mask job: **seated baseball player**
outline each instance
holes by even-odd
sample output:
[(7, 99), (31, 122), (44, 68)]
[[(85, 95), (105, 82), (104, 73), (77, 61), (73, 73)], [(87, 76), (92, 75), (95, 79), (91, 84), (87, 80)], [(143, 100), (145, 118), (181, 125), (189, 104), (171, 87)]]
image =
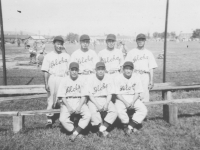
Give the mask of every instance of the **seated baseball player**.
[(112, 81), (113, 81), (110, 77), (109, 75), (105, 74), (105, 64), (102, 62), (98, 62), (96, 65), (96, 74), (93, 74), (88, 82), (89, 98), (91, 99), (88, 101), (88, 105), (91, 113), (92, 114), (91, 121), (92, 126), (94, 126), (99, 129), (98, 134), (101, 137), (109, 137), (110, 135), (107, 129), (116, 119), (117, 117), (117, 112), (115, 107), (112, 101), (111, 102), (112, 94), (114, 94), (114, 85)]
[[(80, 78), (78, 75), (79, 68), (79, 64), (75, 62), (71, 62), (73, 63), (70, 63), (69, 68), (70, 75), (63, 79), (59, 87), (58, 94), (58, 98), (62, 100), (61, 105), (60, 117), (59, 119), (64, 128), (65, 129), (69, 132), (72, 132), (70, 139), (73, 143), (77, 137), (81, 137), (82, 136), (78, 136), (82, 130), (83, 129), (85, 129), (89, 122), (91, 118), (91, 114), (89, 110), (87, 105), (85, 103), (85, 96), (87, 95), (87, 91), (85, 87), (84, 86), (84, 79), (83, 81), (81, 76)], [(79, 114), (82, 116), (81, 117), (76, 128), (74, 127), (74, 123), (70, 120), (70, 116), (75, 114)]]
[[(118, 75), (114, 80), (115, 85), (116, 99), (115, 104), (118, 114), (118, 116), (122, 123), (124, 128), (125, 135), (130, 136), (131, 133), (138, 130), (137, 129), (138, 125), (142, 123), (142, 122), (145, 118), (147, 114), (147, 108), (139, 98), (139, 94), (143, 92), (142, 84), (138, 75), (133, 73), (134, 66), (132, 62), (126, 61), (123, 65), (123, 74)], [(128, 113), (130, 112), (135, 113), (131, 116), (130, 120)]]

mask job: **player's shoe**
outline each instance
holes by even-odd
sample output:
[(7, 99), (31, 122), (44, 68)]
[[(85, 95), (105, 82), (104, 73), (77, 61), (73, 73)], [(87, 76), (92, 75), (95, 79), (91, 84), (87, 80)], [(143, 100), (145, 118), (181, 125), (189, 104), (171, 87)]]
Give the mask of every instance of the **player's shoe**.
[(69, 139), (71, 142), (74, 142), (75, 140), (78, 136), (79, 135), (72, 134)]
[(99, 137), (106, 137), (110, 138), (112, 136), (109, 134), (110, 133), (106, 131), (102, 132), (98, 131), (100, 132), (97, 133)]
[(52, 128), (52, 120), (50, 119), (47, 120), (46, 128)]
[(130, 136), (133, 131), (132, 129), (126, 128), (125, 127), (124, 132), (125, 136)]

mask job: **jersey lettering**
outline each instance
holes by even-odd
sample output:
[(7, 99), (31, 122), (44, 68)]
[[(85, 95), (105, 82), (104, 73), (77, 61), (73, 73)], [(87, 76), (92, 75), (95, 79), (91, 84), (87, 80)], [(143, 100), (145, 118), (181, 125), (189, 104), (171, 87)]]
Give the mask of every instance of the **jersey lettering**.
[(68, 86), (66, 89), (66, 93), (70, 93), (75, 92), (81, 93), (81, 86), (77, 84), (76, 83), (75, 87), (71, 86)]
[(82, 57), (81, 59), (77, 59), (77, 61), (79, 64), (86, 63), (90, 61), (93, 61), (93, 58), (88, 56), (87, 58)]
[(55, 60), (51, 61), (50, 66), (50, 68), (52, 68), (63, 63), (68, 62), (68, 60), (63, 58), (63, 56), (59, 62), (56, 58), (55, 61), (53, 61)]
[(120, 60), (121, 61), (119, 57), (116, 57), (114, 54), (112, 58), (106, 57), (107, 58), (102, 58), (105, 64), (106, 63), (110, 63), (114, 61), (118, 61), (120, 64)]
[(133, 63), (135, 63), (137, 61), (145, 59), (148, 59), (148, 55), (147, 57), (144, 53), (144, 55), (140, 57), (138, 54), (137, 56), (133, 58)]
[(126, 91), (135, 90), (135, 85), (137, 84), (132, 84), (132, 86), (128, 86), (127, 83), (124, 87), (123, 85), (121, 86), (120, 87), (120, 91)]
[(94, 87), (94, 93), (92, 94), (94, 94), (107, 88), (108, 85), (105, 83), (103, 83), (102, 86), (98, 85), (97, 87)]

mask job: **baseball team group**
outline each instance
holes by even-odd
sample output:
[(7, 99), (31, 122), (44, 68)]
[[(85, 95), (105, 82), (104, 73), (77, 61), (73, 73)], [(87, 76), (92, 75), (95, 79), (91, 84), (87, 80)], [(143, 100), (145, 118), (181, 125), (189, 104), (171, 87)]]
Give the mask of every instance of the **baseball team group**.
[[(143, 102), (149, 102), (149, 90), (153, 88), (153, 70), (158, 66), (152, 53), (152, 52), (145, 48), (146, 35), (142, 34), (137, 35), (136, 39), (137, 47), (124, 54), (123, 50), (115, 48), (115, 45), (117, 40), (114, 34), (107, 35), (106, 40), (106, 48), (97, 53), (89, 48), (90, 42), (90, 37), (85, 34), (80, 37), (80, 48), (72, 53), (71, 56), (63, 50), (64, 39), (60, 36), (56, 36), (53, 41), (54, 50), (45, 55), (41, 69), (44, 73), (45, 88), (48, 94), (47, 101), (47, 110), (60, 108), (59, 120), (64, 130), (71, 134), (69, 140), (74, 141), (78, 138), (83, 138), (82, 131), (84, 129), (91, 123), (92, 128), (96, 129), (97, 133), (100, 137), (111, 137), (108, 127), (112, 125), (118, 117), (123, 127), (123, 131), (127, 137), (138, 130), (138, 126), (142, 124), (147, 115), (147, 109)], [(46, 127), (51, 127), (55, 121), (55, 115), (50, 113), (47, 116), (47, 123)], [(75, 121), (71, 116), (80, 116), (76, 126)]]

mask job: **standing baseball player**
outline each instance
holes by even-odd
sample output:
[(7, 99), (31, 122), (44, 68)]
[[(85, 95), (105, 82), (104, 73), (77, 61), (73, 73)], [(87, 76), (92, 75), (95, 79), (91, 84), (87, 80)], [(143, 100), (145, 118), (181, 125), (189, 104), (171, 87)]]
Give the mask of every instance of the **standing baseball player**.
[[(100, 138), (101, 136), (105, 137), (109, 137), (109, 132), (106, 131), (109, 126), (116, 120), (117, 116), (116, 108), (111, 100), (112, 96), (112, 93), (113, 95), (115, 90), (114, 87), (113, 80), (111, 79), (109, 75), (105, 74), (105, 64), (102, 62), (98, 62), (96, 65), (96, 74), (92, 75), (88, 83), (89, 95), (89, 100), (88, 104), (91, 114), (92, 114), (91, 121), (92, 126), (96, 126), (96, 128), (99, 128), (99, 133), (98, 131)], [(105, 118), (102, 118), (101, 115), (104, 115)]]
[[(62, 51), (62, 47), (64, 42), (63, 38), (60, 36), (56, 36), (53, 41), (54, 46), (54, 50), (46, 55), (45, 55), (41, 69), (44, 73), (45, 88), (47, 92), (48, 96), (47, 101), (47, 110), (56, 108), (55, 107), (57, 102), (57, 92), (60, 82), (62, 78), (67, 76), (68, 70), (68, 65), (70, 61), (70, 57), (67, 53), (63, 53)], [(46, 127), (52, 127), (53, 122), (55, 121), (53, 117), (53, 114), (49, 113), (51, 114), (47, 114), (47, 123)]]
[[(115, 104), (118, 114), (119, 119), (120, 119), (123, 124), (125, 134), (129, 136), (131, 132), (137, 129), (138, 125), (142, 123), (147, 114), (147, 108), (139, 98), (139, 94), (143, 92), (142, 84), (140, 78), (138, 74), (133, 74), (133, 71), (134, 67), (132, 62), (128, 61), (124, 63), (123, 68), (123, 74), (118, 75), (114, 80), (115, 84), (116, 100)], [(132, 117), (133, 118), (129, 119), (129, 115), (126, 113), (130, 112), (134, 113), (133, 112), (132, 110), (136, 111), (135, 112)]]
[[(84, 85), (85, 81), (83, 80), (82, 76), (78, 76), (79, 67), (78, 63), (74, 62), (73, 62), (69, 64), (70, 74), (69, 76), (64, 78), (61, 83), (59, 87), (58, 93), (58, 97), (62, 99), (60, 117), (59, 119), (64, 128), (69, 132), (73, 132), (73, 133), (70, 138), (72, 142), (76, 139), (82, 130), (83, 129), (85, 129), (89, 122), (91, 118), (91, 114), (89, 110), (87, 105), (85, 104), (85, 100), (87, 93), (87, 91)], [(70, 120), (70, 116), (74, 114), (79, 114), (82, 116), (79, 121), (78, 126), (75, 128), (72, 121)]]
[(94, 72), (95, 68), (95, 64), (99, 61), (98, 57), (95, 51), (90, 49), (89, 48), (90, 42), (90, 38), (89, 36), (84, 34), (80, 38), (80, 44), (81, 48), (72, 53), (71, 58), (71, 62), (76, 62), (78, 63), (80, 68), (79, 69), (79, 74), (86, 75), (88, 75)]
[(109, 74), (117, 74), (119, 73), (124, 60), (122, 51), (118, 50), (120, 49), (115, 49), (116, 37), (114, 34), (108, 34), (106, 40), (107, 48), (102, 50), (98, 53), (98, 55), (100, 59), (100, 61), (103, 61), (105, 63), (106, 69)]
[(151, 51), (150, 51), (144, 47), (145, 45), (146, 37), (144, 34), (140, 34), (136, 36), (137, 48), (134, 49), (129, 51), (125, 60), (125, 61), (129, 61), (133, 62), (134, 66), (134, 72), (138, 73), (140, 76), (143, 86), (144, 92), (141, 96), (142, 101), (147, 102), (149, 102), (149, 90), (153, 88), (154, 84), (153, 79), (153, 72), (155, 67), (156, 69), (157, 65), (157, 64), (153, 55)]

